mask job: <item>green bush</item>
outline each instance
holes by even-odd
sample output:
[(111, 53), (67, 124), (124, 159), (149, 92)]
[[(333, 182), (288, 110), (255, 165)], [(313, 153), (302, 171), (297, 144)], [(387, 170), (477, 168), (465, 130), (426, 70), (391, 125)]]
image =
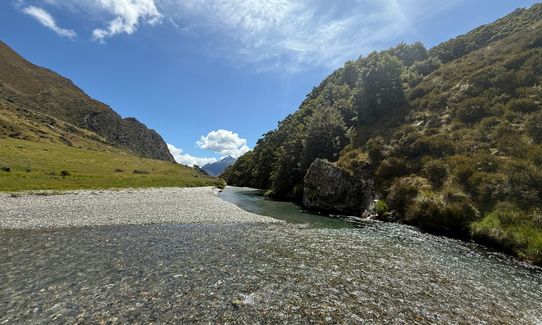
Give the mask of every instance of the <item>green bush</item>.
[(524, 113), (528, 113), (533, 112), (539, 109), (540, 109), (540, 105), (536, 103), (537, 102), (533, 99), (529, 98), (523, 98), (519, 99), (513, 99), (508, 102), (507, 107), (508, 109), (512, 111)]
[(397, 177), (403, 176), (409, 173), (409, 168), (405, 160), (401, 158), (391, 157), (382, 161), (378, 167), (375, 173), (377, 180), (383, 181), (390, 180)]
[(384, 157), (383, 150), (384, 144), (384, 140), (380, 137), (376, 137), (378, 138), (373, 138), (368, 141), (366, 145), (368, 156), (370, 161), (374, 164), (378, 164)]
[(389, 210), (389, 208), (385, 201), (381, 200), (379, 200), (375, 203), (374, 210), (380, 217), (387, 213)]
[(423, 167), (423, 173), (432, 184), (433, 186), (437, 188), (441, 187), (444, 182), (445, 182), (448, 175), (448, 166), (444, 162), (437, 160), (432, 160), (425, 163)]
[(539, 144), (542, 143), (542, 112), (538, 112), (529, 117), (527, 121), (527, 125), (526, 126), (528, 134), (532, 137), (535, 142)]
[(417, 176), (407, 176), (395, 180), (392, 185), (387, 196), (386, 202), (387, 202), (390, 208), (396, 210), (400, 213), (404, 213), (407, 208), (413, 199), (417, 197), (419, 192), (425, 190), (430, 190), (431, 186), (427, 179)]
[(479, 172), (475, 172), (468, 178), (467, 187), (468, 191), (473, 195), (475, 201), (482, 203), (488, 203), (504, 199), (510, 192), (507, 182), (506, 176), (502, 174)]
[(455, 146), (453, 142), (440, 135), (434, 136), (425, 136), (417, 139), (413, 144), (409, 146), (408, 156), (413, 159), (422, 157), (423, 156), (429, 156), (437, 158), (444, 157), (455, 153)]
[(540, 167), (542, 166), (542, 146), (535, 146), (529, 151), (528, 156), (529, 160), (531, 160), (535, 166)]
[(439, 232), (454, 236), (464, 236), (468, 235), (469, 225), (479, 218), (479, 213), (476, 208), (472, 205), (466, 196), (452, 192), (436, 192), (424, 190), (425, 191), (419, 191), (418, 195), (414, 198), (408, 206), (405, 212), (405, 220), (409, 223), (435, 232)]
[(495, 210), (485, 215), (482, 220), (472, 223), (470, 229), (472, 237), (476, 240), (483, 243), (495, 245), (513, 253), (523, 259), (542, 265), (542, 217), (539, 209), (533, 209), (526, 211), (522, 210), (511, 204), (506, 203), (497, 205)]
[(480, 98), (469, 98), (461, 103), (459, 107), (456, 110), (455, 115), (461, 122), (470, 124), (478, 122), (489, 114), (489, 110), (486, 108), (484, 100)]
[(366, 153), (360, 149), (356, 149), (351, 145), (347, 145), (341, 152), (337, 165), (342, 168), (348, 171), (354, 172), (362, 168), (368, 163), (369, 159), (367, 153)]

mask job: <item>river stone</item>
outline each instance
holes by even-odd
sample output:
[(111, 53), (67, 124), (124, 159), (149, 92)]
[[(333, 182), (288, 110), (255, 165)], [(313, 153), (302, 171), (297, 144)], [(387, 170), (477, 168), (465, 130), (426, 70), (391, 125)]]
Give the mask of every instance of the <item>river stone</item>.
[(374, 196), (373, 191), (374, 181), (367, 171), (363, 176), (355, 177), (345, 170), (326, 160), (317, 158), (313, 161), (306, 174), (304, 180), (304, 185), (303, 206), (308, 209), (334, 213), (359, 215), (366, 210), (371, 208)]

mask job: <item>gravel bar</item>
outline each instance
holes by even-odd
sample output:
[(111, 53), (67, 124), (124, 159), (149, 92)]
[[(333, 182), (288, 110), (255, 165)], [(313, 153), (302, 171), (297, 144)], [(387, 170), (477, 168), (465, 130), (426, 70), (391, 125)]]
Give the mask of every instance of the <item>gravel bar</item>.
[(38, 195), (30, 193), (20, 195), (0, 194), (0, 229), (23, 229), (56, 228), (108, 225), (139, 224), (221, 224), (282, 222), (275, 219), (247, 212), (232, 204), (217, 197), (218, 189), (209, 187), (199, 188), (167, 188), (83, 191), (73, 191), (52, 195)]

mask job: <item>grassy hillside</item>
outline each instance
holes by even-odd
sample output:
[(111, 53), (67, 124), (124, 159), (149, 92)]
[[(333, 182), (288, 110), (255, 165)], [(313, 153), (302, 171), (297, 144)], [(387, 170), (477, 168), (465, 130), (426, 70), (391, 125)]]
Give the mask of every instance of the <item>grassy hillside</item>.
[(0, 131), (12, 128), (17, 128), (12, 137), (18, 137), (17, 132), (30, 130), (26, 128), (38, 124), (48, 128), (54, 128), (58, 125), (49, 123), (52, 118), (59, 125), (70, 125), (69, 129), (92, 132), (99, 137), (101, 142), (121, 148), (140, 156), (174, 162), (166, 144), (158, 133), (148, 128), (134, 118), (122, 118), (107, 105), (91, 98), (69, 80), (48, 69), (37, 66), (29, 62), (19, 55), (6, 44), (0, 41), (0, 104), (9, 108), (23, 118), (23, 123), (9, 124), (0, 118)]
[(70, 81), (51, 71), (34, 65), (17, 54), (5, 44), (0, 41), (0, 191), (93, 189), (139, 187), (184, 186), (222, 186), (222, 181), (208, 177), (194, 169), (172, 163), (173, 159), (161, 137), (154, 131), (148, 129), (136, 120), (131, 118), (123, 119), (106, 105), (90, 98)]
[(420, 43), (409, 45), (401, 44), (394, 48), (352, 61), (333, 73), (309, 94), (298, 110), (279, 123), (278, 128), (266, 134), (252, 151), (241, 157), (224, 175), (228, 183), (269, 189), (269, 193), (277, 197), (299, 199), (303, 194), (303, 179), (314, 158), (324, 158), (335, 162), (356, 176), (360, 166), (370, 164), (376, 185), (375, 191), (381, 199), (379, 210), (393, 209), (403, 221), (431, 231), (455, 236), (470, 237), (481, 242), (497, 245), (527, 260), (542, 264), (542, 33), (542, 5), (538, 4), (529, 9), (518, 10), (504, 18), (428, 50)]
[(194, 186), (222, 186), (222, 180), (207, 177), (193, 169), (177, 164), (169, 162), (144, 158), (128, 154), (118, 149), (112, 148), (78, 148), (52, 142), (39, 142), (8, 138), (0, 138), (0, 191), (49, 190), (94, 189), (140, 187), (166, 187), (173, 186), (177, 187)]

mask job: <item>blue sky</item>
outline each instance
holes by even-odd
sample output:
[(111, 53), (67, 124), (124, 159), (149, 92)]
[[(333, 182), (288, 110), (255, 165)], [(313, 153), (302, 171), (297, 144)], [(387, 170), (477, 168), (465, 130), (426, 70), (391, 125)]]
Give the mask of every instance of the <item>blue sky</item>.
[(30, 61), (53, 70), (72, 80), (89, 95), (109, 105), (124, 117), (134, 116), (162, 135), (180, 162), (187, 164), (203, 164), (229, 154), (236, 156), (253, 147), (262, 134), (276, 127), (278, 121), (295, 111), (305, 96), (329, 74), (347, 60), (393, 46), (401, 41), (409, 42), (422, 41), (428, 48), (505, 15), (519, 7), (528, 7), (537, 1), (507, 0), (334, 0), (2, 0), (0, 4), (0, 38)]

